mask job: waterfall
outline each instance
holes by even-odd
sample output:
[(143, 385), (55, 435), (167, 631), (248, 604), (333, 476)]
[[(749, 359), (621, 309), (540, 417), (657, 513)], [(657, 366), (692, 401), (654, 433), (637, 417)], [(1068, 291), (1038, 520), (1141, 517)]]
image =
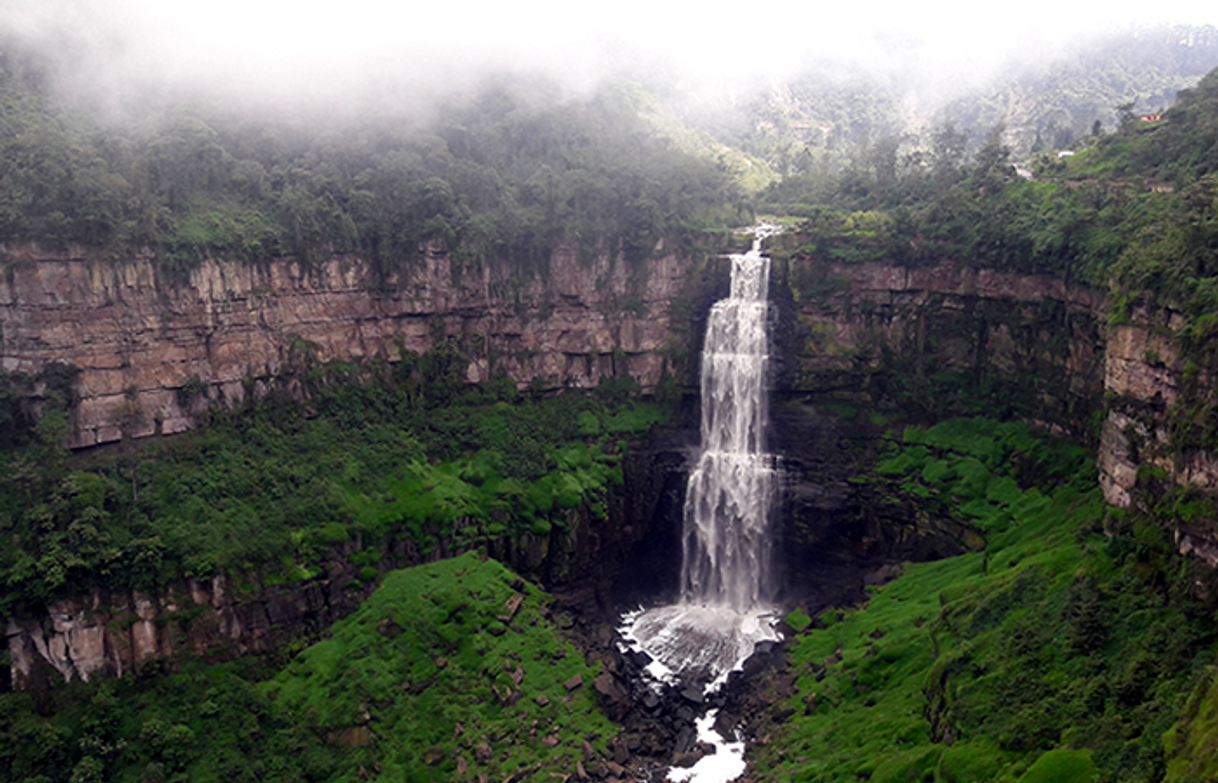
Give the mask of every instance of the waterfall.
[(729, 607), (740, 614), (756, 608), (770, 596), (768, 527), (773, 471), (764, 450), (767, 413), (764, 385), (769, 342), (767, 336), (769, 259), (761, 255), (758, 239), (749, 254), (732, 256), (731, 296), (715, 304), (709, 316), (701, 368), (702, 419), (701, 424), (702, 448), (700, 458), (688, 481), (684, 518), (681, 596), (683, 604)]
[(653, 659), (652, 674), (662, 680), (679, 679), (716, 685), (745, 661), (759, 641), (778, 639), (772, 622), (769, 524), (774, 478), (773, 459), (765, 453), (767, 412), (765, 382), (769, 345), (767, 330), (769, 318), (768, 290), (770, 261), (760, 252), (760, 240), (775, 229), (764, 225), (756, 231), (751, 252), (732, 256), (731, 294), (712, 307), (703, 349), (701, 375), (702, 410), (700, 455), (688, 481), (683, 523), (680, 603), (639, 612), (624, 619), (623, 636)]

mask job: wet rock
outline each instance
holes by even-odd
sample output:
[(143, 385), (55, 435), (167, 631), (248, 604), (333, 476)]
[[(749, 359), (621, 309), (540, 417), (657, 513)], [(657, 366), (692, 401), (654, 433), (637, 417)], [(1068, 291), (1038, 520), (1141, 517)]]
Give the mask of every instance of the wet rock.
[(640, 650), (631, 650), (626, 653), (626, 658), (631, 666), (639, 670), (645, 669), (653, 660), (651, 656), (645, 652)]
[(689, 752), (695, 747), (697, 740), (697, 733), (694, 725), (685, 725), (678, 731), (676, 741), (674, 745), (674, 753), (680, 754)]
[(377, 623), (376, 630), (383, 636), (392, 639), (403, 633), (403, 629), (391, 618), (383, 618)]
[(902, 568), (900, 564), (885, 564), (879, 568), (864, 574), (864, 584), (871, 586), (876, 586), (886, 584), (891, 581), (902, 572)]
[(594, 681), (594, 687), (598, 695), (598, 699), (603, 707), (612, 719), (619, 720), (630, 710), (631, 703), (627, 693), (618, 683), (614, 675), (606, 671), (598, 675)]
[(686, 768), (691, 767), (707, 755), (707, 753), (699, 747), (697, 747), (689, 751), (675, 755), (671, 766), (681, 768)]
[(691, 684), (686, 686), (681, 689), (680, 694), (684, 699), (696, 704), (702, 704), (704, 700), (704, 695), (701, 686)]

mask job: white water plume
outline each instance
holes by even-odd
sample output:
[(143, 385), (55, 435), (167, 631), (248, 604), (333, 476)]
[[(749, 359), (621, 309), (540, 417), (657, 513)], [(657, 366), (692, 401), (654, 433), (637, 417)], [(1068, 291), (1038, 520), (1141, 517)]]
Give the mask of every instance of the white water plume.
[(769, 350), (767, 297), (770, 261), (760, 253), (760, 238), (768, 232), (766, 226), (756, 232), (751, 252), (732, 256), (731, 295), (712, 307), (702, 355), (702, 450), (688, 481), (684, 514), (681, 596), (678, 604), (648, 610), (628, 618), (622, 634), (655, 660), (655, 673), (710, 682), (715, 688), (752, 653), (758, 641), (778, 639), (770, 617), (773, 592), (770, 571), (769, 523), (775, 471), (772, 457), (765, 452), (767, 412), (765, 382)]
[(756, 608), (769, 594), (768, 520), (771, 502), (773, 470), (764, 449), (767, 409), (763, 387), (768, 355), (768, 301), (769, 259), (761, 255), (755, 239), (751, 253), (732, 256), (731, 296), (715, 304), (710, 314), (702, 358), (702, 454), (688, 482), (684, 518), (681, 603), (729, 608), (740, 614)]

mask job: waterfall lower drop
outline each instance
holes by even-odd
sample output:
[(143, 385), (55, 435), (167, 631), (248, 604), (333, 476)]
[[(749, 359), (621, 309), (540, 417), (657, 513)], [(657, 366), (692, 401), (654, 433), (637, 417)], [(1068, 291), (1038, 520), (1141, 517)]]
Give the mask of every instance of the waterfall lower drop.
[(760, 254), (760, 239), (774, 232), (774, 227), (756, 228), (751, 252), (732, 256), (731, 296), (716, 303), (710, 314), (702, 357), (701, 382), (702, 408), (700, 457), (688, 480), (684, 516), (680, 603), (641, 611), (625, 618), (622, 636), (653, 659), (648, 671), (661, 681), (714, 690), (753, 653), (757, 642), (779, 640), (773, 618), (768, 527), (774, 475), (773, 458), (764, 452), (767, 411), (764, 384), (769, 345), (767, 326), (769, 319), (768, 289), (770, 260)]

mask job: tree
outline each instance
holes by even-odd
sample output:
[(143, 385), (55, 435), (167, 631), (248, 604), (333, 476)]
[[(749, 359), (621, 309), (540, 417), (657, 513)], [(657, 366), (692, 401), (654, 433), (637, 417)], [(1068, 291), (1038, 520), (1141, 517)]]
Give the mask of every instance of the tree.
[(974, 186), (987, 192), (1000, 189), (1013, 173), (1010, 161), (1010, 148), (1003, 143), (1004, 125), (998, 124), (989, 130), (982, 145), (974, 156), (970, 180)]
[(941, 189), (949, 186), (960, 180), (968, 141), (968, 133), (956, 127), (954, 121), (948, 118), (933, 132), (931, 140), (931, 177)]

